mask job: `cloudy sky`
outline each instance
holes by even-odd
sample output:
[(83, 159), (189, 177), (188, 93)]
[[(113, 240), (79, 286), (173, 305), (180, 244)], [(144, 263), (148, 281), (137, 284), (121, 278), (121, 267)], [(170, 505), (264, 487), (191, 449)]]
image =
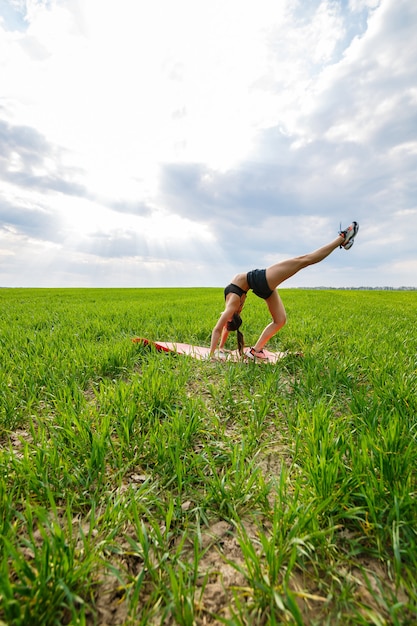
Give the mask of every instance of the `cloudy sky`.
[(357, 219), (361, 230), (351, 250), (336, 250), (326, 261), (299, 273), (284, 286), (417, 286), (417, 0), (147, 0), (0, 0), (0, 287), (141, 287), (224, 286), (237, 273), (307, 252), (334, 238), (339, 228)]

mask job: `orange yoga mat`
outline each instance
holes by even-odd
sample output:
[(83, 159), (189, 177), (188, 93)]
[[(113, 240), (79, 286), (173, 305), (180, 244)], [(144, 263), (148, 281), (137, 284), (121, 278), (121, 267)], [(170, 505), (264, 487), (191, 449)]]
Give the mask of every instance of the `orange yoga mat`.
[[(209, 360), (210, 349), (207, 347), (197, 346), (185, 343), (166, 342), (158, 341), (153, 341), (143, 338), (132, 338), (133, 343), (140, 343), (154, 347), (157, 351), (169, 352), (192, 357), (201, 360)], [(275, 363), (290, 353), (286, 352), (274, 352), (264, 349), (265, 358), (254, 358), (248, 355), (250, 348), (245, 348), (243, 357), (237, 350), (228, 350), (216, 351), (215, 356), (216, 360), (237, 362), (242, 361), (246, 362), (251, 361), (271, 363)]]

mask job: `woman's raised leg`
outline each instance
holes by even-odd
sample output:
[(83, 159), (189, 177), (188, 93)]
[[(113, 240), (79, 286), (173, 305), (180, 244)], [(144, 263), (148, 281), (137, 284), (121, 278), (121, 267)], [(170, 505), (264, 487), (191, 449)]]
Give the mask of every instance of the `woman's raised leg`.
[(317, 263), (323, 260), (328, 256), (343, 243), (344, 239), (342, 235), (341, 235), (331, 242), (312, 252), (296, 257), (279, 262), (271, 266), (266, 269), (266, 277), (268, 284), (271, 289), (276, 289), (276, 287), (284, 281), (291, 277), (304, 268)]

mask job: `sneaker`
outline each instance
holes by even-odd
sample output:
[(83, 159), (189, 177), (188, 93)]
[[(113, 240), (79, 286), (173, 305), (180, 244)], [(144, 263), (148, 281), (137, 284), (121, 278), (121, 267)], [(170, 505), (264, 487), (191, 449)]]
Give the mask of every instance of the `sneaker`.
[(257, 359), (255, 358), (262, 359), (266, 359), (267, 357), (265, 354), (263, 349), (259, 351), (257, 351), (252, 347), (247, 353), (246, 351), (246, 356), (252, 359)]
[(357, 234), (359, 230), (359, 226), (358, 222), (354, 221), (353, 220), (352, 224), (342, 231), (339, 231), (339, 235), (342, 235), (344, 238), (344, 242), (339, 246), (347, 250), (351, 248), (354, 242), (354, 239)]

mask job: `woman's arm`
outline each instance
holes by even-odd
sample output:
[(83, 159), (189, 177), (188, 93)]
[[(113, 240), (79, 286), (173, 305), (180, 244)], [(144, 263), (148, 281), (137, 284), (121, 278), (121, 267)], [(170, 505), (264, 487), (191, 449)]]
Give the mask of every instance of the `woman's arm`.
[(226, 304), (226, 307), (224, 311), (221, 315), (217, 323), (212, 332), (210, 350), (210, 356), (213, 356), (218, 344), (221, 336), (221, 342), (220, 347), (224, 347), (223, 346), (227, 338), (228, 332), (226, 328), (227, 322), (231, 320), (234, 313), (238, 310), (240, 303), (240, 299), (232, 293), (232, 297), (229, 298)]
[(221, 336), (219, 347), (219, 348), (221, 351), (226, 343), (229, 333), (228, 329), (227, 331), (227, 326), (224, 326), (222, 331)]
[(212, 332), (210, 350), (210, 356), (213, 356), (218, 344), (223, 330), (225, 326), (229, 320), (229, 314), (227, 308), (221, 315), (217, 323)]

